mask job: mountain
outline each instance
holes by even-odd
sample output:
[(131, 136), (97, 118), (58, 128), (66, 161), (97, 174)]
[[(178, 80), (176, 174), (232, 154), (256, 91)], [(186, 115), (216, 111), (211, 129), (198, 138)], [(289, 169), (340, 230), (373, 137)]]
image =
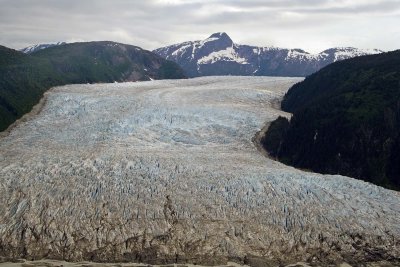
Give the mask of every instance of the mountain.
[(189, 77), (216, 75), (276, 76), (306, 76), (317, 71), (328, 64), (341, 60), (357, 56), (380, 53), (380, 50), (362, 50), (350, 47), (336, 48), (328, 49), (318, 54), (312, 54), (300, 49), (287, 49), (272, 47), (260, 47), (235, 44), (229, 36), (225, 33), (215, 33), (206, 39), (201, 41), (191, 41), (160, 48), (153, 51), (164, 58), (178, 63), (185, 71)]
[(42, 50), (50, 47), (62, 45), (66, 44), (66, 42), (55, 42), (57, 43), (41, 44), (37, 44), (29, 46), (19, 50), (20, 51), (26, 54), (28, 54), (36, 52), (40, 50)]
[(166, 60), (153, 53), (134, 46), (111, 42), (90, 42), (86, 43), (75, 43), (55, 46), (27, 54), (0, 46), (0, 131), (4, 130), (12, 123), (30, 110), (39, 100), (45, 91), (51, 87), (65, 84), (111, 82), (142, 81), (157, 79), (172, 79), (185, 77), (181, 68), (175, 63)]
[(129, 45), (107, 41), (100, 42), (74, 43), (48, 48), (31, 54), (34, 58), (48, 59), (57, 72), (62, 73), (63, 78), (76, 83), (110, 82), (143, 81), (157, 79), (184, 78), (183, 72), (178, 65), (170, 61), (164, 59), (151, 52), (136, 46)]
[(22, 59), (25, 58), (25, 55), (20, 52), (13, 49), (8, 48), (0, 45), (0, 67), (3, 66), (10, 64), (12, 64), (18, 62)]
[(286, 94), (282, 103), (282, 110), (293, 113), (290, 121), (282, 117), (271, 124), (263, 140), (264, 146), (272, 156), (285, 163), (299, 168), (310, 169), (317, 172), (332, 174), (342, 174), (374, 183), (388, 188), (400, 190), (400, 50), (392, 52), (354, 58), (331, 64), (292, 87)]

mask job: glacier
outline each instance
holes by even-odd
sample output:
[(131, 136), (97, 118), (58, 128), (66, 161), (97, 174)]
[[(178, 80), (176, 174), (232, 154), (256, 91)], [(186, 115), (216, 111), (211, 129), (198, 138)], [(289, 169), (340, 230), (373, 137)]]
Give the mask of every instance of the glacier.
[(238, 77), (232, 76), (113, 84), (71, 85), (53, 88), (44, 95), (43, 106), (38, 114), (18, 123), (0, 139), (0, 256), (6, 258), (85, 260), (108, 262), (127, 261), (154, 263), (186, 262), (200, 264), (222, 264), (229, 260), (246, 263), (255, 258), (271, 263), (318, 262), (328, 264), (345, 261), (364, 262), (376, 259), (400, 259), (400, 193), (341, 175), (322, 175), (288, 167), (263, 155), (252, 140), (257, 132), (278, 116), (291, 116), (275, 107), (287, 90), (303, 78), (265, 77)]

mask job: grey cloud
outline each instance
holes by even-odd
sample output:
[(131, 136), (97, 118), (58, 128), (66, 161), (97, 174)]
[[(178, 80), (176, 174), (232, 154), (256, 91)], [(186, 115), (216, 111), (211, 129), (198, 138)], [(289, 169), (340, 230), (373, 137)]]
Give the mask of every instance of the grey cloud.
[(317, 13), (337, 15), (344, 14), (378, 14), (385, 15), (398, 13), (400, 10), (400, 1), (386, 1), (382, 3), (372, 3), (363, 5), (353, 6), (342, 6), (327, 8), (297, 8), (292, 11), (302, 13)]
[[(43, 0), (39, 1), (23, 0), (0, 0), (0, 44), (16, 48), (37, 43), (70, 40), (112, 40), (137, 45), (147, 49), (153, 49), (162, 46), (183, 41), (204, 38), (216, 31), (226, 31), (241, 42), (259, 45), (274, 45), (288, 47), (301, 47), (307, 50), (322, 50), (327, 45), (349, 45), (370, 48), (375, 47), (392, 51), (400, 42), (400, 35), (396, 25), (399, 25), (400, 0), (355, 1), (343, 0), (205, 0), (152, 0), (148, 1), (136, 0), (88, 0), (84, 1), (72, 0)], [(369, 33), (357, 29), (358, 25), (373, 29), (379, 24), (386, 29)], [(381, 41), (367, 40), (366, 35), (379, 37)]]

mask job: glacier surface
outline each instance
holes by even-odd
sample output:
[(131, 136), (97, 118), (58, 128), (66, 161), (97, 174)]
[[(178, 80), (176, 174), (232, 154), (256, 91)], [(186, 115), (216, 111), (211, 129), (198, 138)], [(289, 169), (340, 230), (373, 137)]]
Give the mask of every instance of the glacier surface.
[(399, 258), (400, 222), (400, 194), (362, 181), (337, 175), (324, 175), (298, 170), (267, 158), (258, 151), (252, 140), (257, 131), (280, 115), (290, 116), (274, 107), (289, 87), (302, 79), (298, 78), (256, 77), (206, 77), (186, 80), (170, 80), (115, 84), (73, 85), (54, 88), (45, 94), (46, 102), (39, 114), (13, 128), (8, 135), (0, 139), (0, 256), (6, 257), (35, 259), (44, 257), (71, 260), (117, 261), (134, 260), (164, 262), (182, 261), (212, 264), (229, 259), (244, 259), (250, 255), (272, 260), (289, 261), (335, 261), (350, 258), (364, 261), (372, 253), (379, 253), (383, 257)]

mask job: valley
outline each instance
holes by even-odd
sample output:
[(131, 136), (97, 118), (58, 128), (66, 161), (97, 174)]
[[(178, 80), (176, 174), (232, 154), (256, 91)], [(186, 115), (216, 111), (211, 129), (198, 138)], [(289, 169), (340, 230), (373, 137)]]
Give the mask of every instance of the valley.
[(303, 261), (328, 266), (347, 262), (357, 267), (359, 263), (398, 259), (400, 238), (400, 193), (340, 175), (324, 175), (297, 170), (265, 157), (251, 141), (264, 125), (280, 116), (291, 116), (275, 106), (292, 85), (304, 78), (260, 77), (205, 77), (187, 80), (170, 80), (128, 83), (71, 85), (56, 87), (45, 93), (45, 103), (40, 113), (15, 125), (9, 133), (0, 139), (0, 254), (3, 258), (36, 260), (44, 258), (75, 261), (116, 262), (127, 261), (154, 264), (185, 263), (212, 265), (224, 265), (231, 261), (252, 266), (275, 266)]

